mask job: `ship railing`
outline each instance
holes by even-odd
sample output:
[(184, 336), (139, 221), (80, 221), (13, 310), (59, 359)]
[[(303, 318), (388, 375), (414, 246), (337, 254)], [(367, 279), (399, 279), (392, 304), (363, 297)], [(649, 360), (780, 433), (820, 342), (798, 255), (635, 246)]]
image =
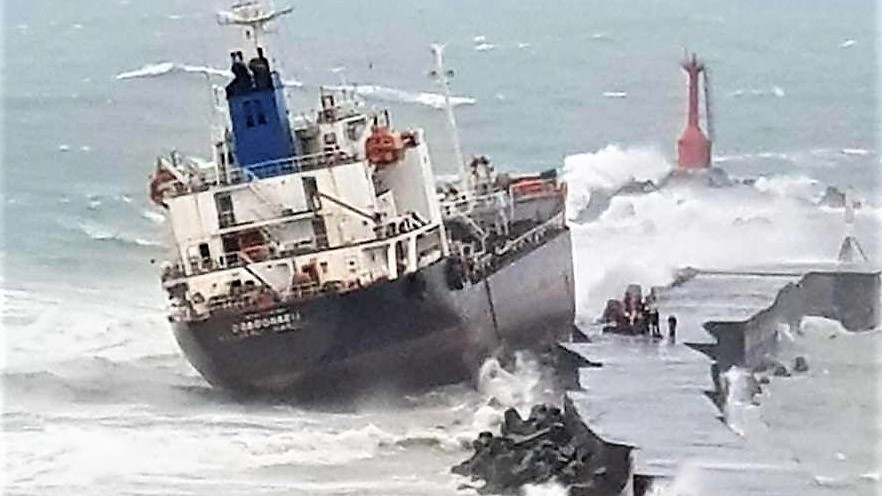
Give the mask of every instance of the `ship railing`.
[(225, 179), (227, 184), (239, 184), (265, 177), (269, 177), (301, 171), (308, 171), (326, 168), (356, 161), (357, 157), (342, 151), (325, 151), (316, 153), (289, 157), (261, 162), (243, 167), (228, 168)]
[[(167, 194), (171, 197), (206, 191), (215, 187), (243, 184), (269, 177), (303, 171), (317, 170), (354, 162), (358, 160), (357, 156), (341, 151), (334, 150), (277, 159), (249, 165), (245, 167), (238, 167), (228, 166), (219, 178), (209, 177), (203, 174), (189, 174), (185, 181), (176, 180), (169, 184)], [(166, 167), (174, 166), (166, 158), (160, 157)]]
[(504, 196), (506, 192), (498, 191), (469, 198), (468, 197), (462, 198), (452, 201), (443, 202), (441, 206), (444, 216), (452, 216), (456, 214), (466, 214), (471, 212), (476, 209), (495, 208), (501, 209), (506, 207), (507, 203)]
[(180, 279), (186, 277), (187, 275), (186, 269), (182, 263), (175, 263), (163, 267), (161, 275), (161, 281), (166, 282), (171, 280)]
[(492, 252), (480, 251), (466, 258), (465, 277), (472, 283), (478, 282), (495, 271), (504, 262), (515, 258), (540, 245), (553, 234), (559, 232), (564, 228), (563, 215), (558, 214), (542, 224), (509, 241), (504, 246), (495, 248)]

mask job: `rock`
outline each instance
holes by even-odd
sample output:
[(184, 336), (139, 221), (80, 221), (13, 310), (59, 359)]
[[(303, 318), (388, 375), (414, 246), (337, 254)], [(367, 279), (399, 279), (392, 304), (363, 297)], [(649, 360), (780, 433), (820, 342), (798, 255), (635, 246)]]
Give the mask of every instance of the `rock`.
[(529, 434), (531, 430), (531, 426), (522, 419), (516, 409), (510, 408), (504, 412), (504, 417), (503, 424), (501, 428), (501, 434), (504, 436), (513, 435), (525, 435)]
[(778, 364), (780, 365), (775, 366), (773, 371), (773, 375), (777, 377), (788, 377), (791, 375), (789, 371), (786, 367), (787, 366), (782, 365)]
[(793, 371), (802, 373), (808, 371), (808, 366), (806, 358), (803, 356), (797, 356), (794, 361)]
[(533, 407), (528, 418), (524, 421), (515, 409), (506, 410), (500, 431), (502, 435), (496, 436), (489, 432), (483, 432), (471, 443), (475, 453), (467, 460), (451, 468), (453, 473), (485, 482), (484, 486), (477, 489), (479, 493), (512, 494), (526, 484), (540, 484), (553, 480), (568, 484), (580, 484), (587, 489), (594, 472), (602, 467), (592, 461), (597, 448), (588, 437), (578, 431), (579, 427), (574, 424), (568, 424), (562, 410), (552, 405), (539, 404)]
[(822, 197), (819, 201), (818, 204), (822, 206), (826, 206), (836, 208), (844, 208), (846, 201), (846, 197), (845, 193), (833, 186), (827, 186), (827, 187)]

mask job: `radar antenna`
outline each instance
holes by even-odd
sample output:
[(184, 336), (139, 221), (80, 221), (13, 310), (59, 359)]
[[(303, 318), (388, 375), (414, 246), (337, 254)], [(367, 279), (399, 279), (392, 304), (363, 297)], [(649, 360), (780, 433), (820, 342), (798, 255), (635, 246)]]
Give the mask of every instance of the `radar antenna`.
[(232, 6), (230, 11), (222, 11), (217, 13), (217, 21), (219, 25), (236, 25), (245, 27), (245, 36), (246, 40), (252, 43), (256, 51), (264, 34), (270, 32), (267, 28), (267, 24), (283, 16), (293, 12), (293, 7), (289, 6), (277, 11), (271, 10), (263, 12), (260, 1), (247, 1), (245, 2), (237, 3)]
[(467, 173), (463, 156), (456, 122), (450, 95), (450, 84), (454, 74), (452, 70), (444, 68), (443, 52), (446, 44), (431, 44), (431, 49), (434, 56), (434, 69), (430, 71), (430, 75), (438, 83), (441, 88), (444, 99), (444, 106), (446, 113), (454, 151), (455, 159), (457, 161), (459, 178), (466, 191), (466, 194), (470, 195), (472, 190), (471, 177)]

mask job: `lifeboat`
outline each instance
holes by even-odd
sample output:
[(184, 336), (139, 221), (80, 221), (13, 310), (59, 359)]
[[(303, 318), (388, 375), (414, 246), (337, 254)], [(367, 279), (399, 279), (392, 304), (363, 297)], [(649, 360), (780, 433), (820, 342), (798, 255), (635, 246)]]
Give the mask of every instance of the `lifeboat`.
[(527, 178), (518, 180), (512, 184), (511, 188), (514, 195), (517, 196), (526, 196), (540, 194), (546, 191), (547, 187), (547, 183), (545, 180), (537, 178)]
[(266, 260), (268, 257), (268, 251), (265, 245), (256, 245), (254, 246), (250, 246), (242, 249), (243, 254), (252, 262), (260, 262)]
[(405, 143), (400, 134), (392, 131), (388, 127), (382, 126), (377, 126), (372, 129), (372, 133), (367, 139), (365, 143), (365, 154), (367, 159), (371, 164), (379, 166), (385, 166), (393, 164), (402, 158), (405, 150)]
[(158, 205), (167, 208), (167, 206), (163, 199), (164, 193), (172, 187), (176, 179), (172, 173), (162, 168), (158, 168), (154, 174), (150, 182), (150, 197), (153, 202)]

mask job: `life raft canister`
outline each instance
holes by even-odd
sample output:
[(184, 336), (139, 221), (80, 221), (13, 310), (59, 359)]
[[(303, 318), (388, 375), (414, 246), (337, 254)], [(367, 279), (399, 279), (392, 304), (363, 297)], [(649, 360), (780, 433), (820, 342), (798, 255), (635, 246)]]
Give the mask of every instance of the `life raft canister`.
[(368, 161), (373, 165), (384, 166), (392, 164), (396, 162), (402, 158), (405, 148), (405, 144), (400, 134), (392, 131), (387, 127), (383, 126), (375, 126), (365, 143), (365, 155)]
[(163, 199), (163, 194), (170, 184), (177, 179), (168, 171), (164, 169), (158, 169), (154, 174), (149, 185), (150, 191), (150, 199), (157, 205), (168, 208)]

